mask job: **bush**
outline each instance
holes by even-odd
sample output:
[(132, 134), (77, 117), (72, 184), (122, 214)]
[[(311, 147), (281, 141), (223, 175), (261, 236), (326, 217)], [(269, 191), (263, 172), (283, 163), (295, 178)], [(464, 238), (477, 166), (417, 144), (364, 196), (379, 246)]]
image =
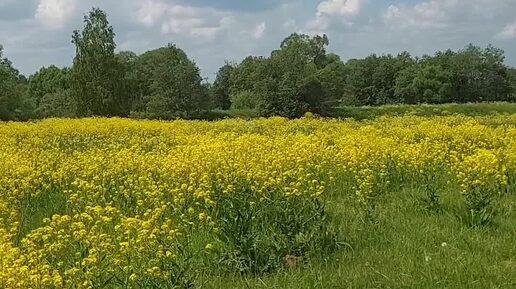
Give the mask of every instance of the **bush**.
[(492, 224), (497, 214), (497, 207), (496, 202), (497, 196), (490, 189), (484, 188), (477, 188), (465, 194), (465, 205), (466, 209), (463, 213), (462, 219), (468, 226), (475, 227), (484, 227)]
[(236, 109), (240, 110), (247, 109), (256, 109), (259, 105), (261, 100), (260, 96), (253, 92), (249, 91), (241, 91), (236, 93), (235, 93), (230, 96), (232, 105), (231, 106), (232, 109)]
[(284, 265), (286, 256), (295, 256), (300, 259), (310, 254), (323, 253), (334, 248), (337, 244), (335, 235), (329, 228), (329, 218), (321, 201), (303, 196), (288, 196), (281, 192), (272, 191), (262, 196), (252, 191), (251, 186), (241, 183), (235, 192), (227, 194), (222, 193), (215, 193), (217, 206), (213, 215), (219, 227), (218, 239), (220, 243), (219, 252), (222, 262), (230, 271), (244, 273), (261, 274), (274, 271)]
[(50, 93), (46, 94), (41, 98), (40, 103), (35, 112), (38, 117), (75, 117), (77, 109), (77, 104), (75, 100), (71, 97), (71, 90), (61, 90), (54, 93)]

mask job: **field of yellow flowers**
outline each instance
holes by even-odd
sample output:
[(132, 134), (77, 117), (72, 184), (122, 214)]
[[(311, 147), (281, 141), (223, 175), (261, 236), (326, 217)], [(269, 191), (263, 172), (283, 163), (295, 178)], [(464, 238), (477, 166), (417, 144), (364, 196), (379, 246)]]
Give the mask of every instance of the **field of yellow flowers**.
[(169, 122), (95, 118), (78, 120), (54, 119), (31, 123), (0, 123), (0, 288), (190, 288), (201, 268), (221, 268), (225, 272), (263, 274), (287, 266), (286, 257), (306, 263), (310, 258), (339, 249), (340, 234), (333, 224), (327, 201), (336, 196), (348, 195), (362, 210), (361, 218), (371, 217), (383, 198), (405, 186), (415, 185), (422, 188), (424, 205), (439, 210), (442, 195), (457, 194), (463, 203), (465, 226), (487, 226), (493, 221), (500, 196), (514, 193), (516, 186), (516, 114), (485, 117), (448, 116), (442, 117), (386, 117), (364, 122), (306, 117), (296, 120), (277, 118), (251, 120), (195, 121), (173, 121)]

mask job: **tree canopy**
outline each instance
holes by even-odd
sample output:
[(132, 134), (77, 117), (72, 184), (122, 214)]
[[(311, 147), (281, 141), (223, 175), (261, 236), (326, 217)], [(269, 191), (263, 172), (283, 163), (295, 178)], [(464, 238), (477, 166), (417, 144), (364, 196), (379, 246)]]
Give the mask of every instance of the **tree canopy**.
[(98, 8), (94, 8), (84, 18), (84, 29), (81, 31), (74, 31), (72, 41), (76, 46), (76, 55), (73, 64), (71, 78), (71, 83), (72, 91), (77, 102), (77, 113), (81, 116), (99, 115), (114, 116), (125, 116), (129, 114), (130, 104), (130, 100), (123, 93), (124, 82), (122, 80), (123, 72), (119, 63), (115, 57), (115, 51), (116, 45), (114, 41), (115, 34), (107, 19), (106, 13)]
[(138, 93), (141, 97), (141, 111), (153, 117), (167, 116), (187, 116), (193, 112), (203, 109), (208, 102), (206, 98), (206, 92), (203, 87), (199, 69), (194, 62), (189, 59), (184, 51), (170, 43), (168, 46), (146, 52), (136, 59), (135, 68), (138, 85)]
[(9, 120), (24, 117), (27, 109), (27, 101), (24, 97), (26, 87), (25, 78), (19, 74), (18, 70), (14, 68), (9, 60), (3, 56), (3, 48), (0, 44), (0, 120)]
[(105, 12), (95, 7), (84, 18), (82, 30), (73, 31), (72, 42), (77, 47), (71, 68), (43, 67), (27, 79), (17, 71), (9, 60), (3, 56), (3, 49), (0, 45), (0, 120), (43, 117), (108, 116), (128, 116), (158, 118), (195, 117), (210, 109), (242, 109), (255, 111), (262, 116), (298, 117), (307, 112), (330, 116), (332, 107), (343, 105), (366, 105), (436, 103), (455, 103), (516, 100), (516, 70), (506, 65), (503, 51), (490, 45), (485, 48), (469, 45), (458, 51), (448, 50), (413, 58), (407, 51), (396, 55), (370, 55), (364, 58), (344, 61), (336, 54), (328, 52), (329, 38), (325, 35), (312, 36), (294, 33), (287, 37), (267, 56), (249, 56), (238, 62), (225, 62), (218, 71), (212, 84), (204, 81), (196, 64), (182, 49), (173, 44), (138, 54), (131, 51), (116, 52), (115, 33)]

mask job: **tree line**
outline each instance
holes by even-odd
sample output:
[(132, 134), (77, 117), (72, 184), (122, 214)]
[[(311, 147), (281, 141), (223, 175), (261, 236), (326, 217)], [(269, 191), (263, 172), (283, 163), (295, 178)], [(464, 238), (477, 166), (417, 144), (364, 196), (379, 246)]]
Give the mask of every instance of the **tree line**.
[(212, 109), (242, 109), (255, 111), (261, 116), (277, 115), (295, 118), (309, 112), (330, 116), (332, 108), (341, 105), (369, 105), (430, 103), (434, 104), (516, 100), (516, 69), (506, 66), (503, 51), (492, 46), (484, 48), (471, 45), (457, 51), (450, 50), (420, 57), (412, 57), (407, 51), (396, 55), (371, 55), (362, 59), (353, 59), (343, 62), (337, 54), (327, 52), (329, 40), (326, 35), (311, 36), (294, 33), (282, 41), (279, 48), (267, 56), (250, 56), (237, 63), (226, 62), (219, 70), (212, 84), (202, 79), (198, 67), (183, 50), (172, 44), (138, 55), (130, 51), (116, 52), (115, 34), (104, 11), (94, 7), (85, 17), (82, 31), (73, 31), (72, 42), (76, 48), (76, 55), (70, 68), (44, 67), (27, 79), (4, 56), (0, 45), (0, 120), (58, 117), (113, 116), (151, 118), (197, 117)]

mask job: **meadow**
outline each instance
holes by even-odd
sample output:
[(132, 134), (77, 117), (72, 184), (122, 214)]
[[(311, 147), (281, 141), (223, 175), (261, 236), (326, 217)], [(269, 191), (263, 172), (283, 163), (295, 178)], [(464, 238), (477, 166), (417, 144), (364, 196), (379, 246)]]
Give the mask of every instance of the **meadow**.
[[(393, 104), (377, 106), (336, 106), (329, 109), (326, 113), (327, 116), (338, 118), (360, 120), (373, 120), (379, 117), (386, 116), (396, 117), (405, 116), (420, 116), (424, 117), (460, 115), (471, 116), (484, 116), (504, 114), (512, 114), (516, 113), (516, 103), (510, 102), (487, 102), (483, 103), (461, 103), (433, 104)], [(260, 115), (257, 110), (249, 109), (232, 109), (224, 110), (216, 109), (192, 115), (192, 119), (208, 120), (213, 121), (228, 118), (232, 118), (251, 119), (256, 118)]]
[(250, 120), (230, 119), (212, 122), (179, 120), (175, 121), (132, 120), (115, 118), (51, 119), (35, 122), (12, 122), (0, 124), (0, 288), (395, 288), (516, 288), (516, 114), (420, 116), (383, 116), (364, 121), (319, 118), (309, 114), (300, 119), (292, 120), (276, 117)]

